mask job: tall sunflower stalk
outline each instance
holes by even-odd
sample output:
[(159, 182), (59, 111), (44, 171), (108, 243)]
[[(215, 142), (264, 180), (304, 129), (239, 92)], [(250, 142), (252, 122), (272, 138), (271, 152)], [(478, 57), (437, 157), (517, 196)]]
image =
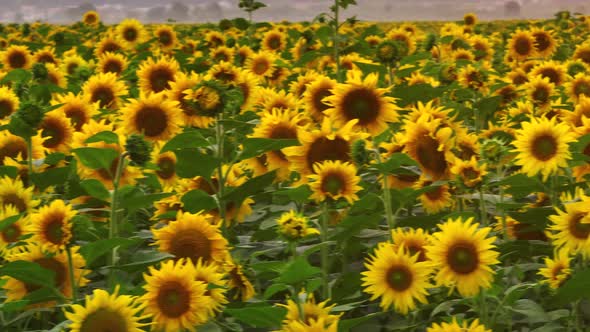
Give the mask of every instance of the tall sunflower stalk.
[[(329, 18), (328, 25), (332, 30), (332, 46), (333, 56), (336, 66), (336, 81), (341, 82), (342, 80), (340, 68), (340, 50), (339, 46), (341, 41), (342, 36), (339, 33), (340, 26), (344, 23), (340, 23), (340, 10), (345, 10), (351, 5), (356, 5), (356, 0), (334, 0), (333, 6), (330, 6), (330, 10), (333, 14)], [(356, 19), (353, 17), (346, 20), (346, 22), (354, 22)]]

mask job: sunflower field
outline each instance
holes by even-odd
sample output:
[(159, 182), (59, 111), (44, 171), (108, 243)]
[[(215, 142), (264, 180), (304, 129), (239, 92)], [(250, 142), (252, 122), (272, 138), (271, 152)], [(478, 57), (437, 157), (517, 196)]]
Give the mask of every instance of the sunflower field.
[(80, 21), (67, 27), (42, 23), (0, 25), (0, 331), (100, 332), (255, 331), (313, 332), (378, 331), (590, 331), (590, 121), (590, 17), (561, 12), (549, 20), (478, 22), (476, 14), (467, 14), (462, 21), (434, 23), (369, 23), (341, 17), (354, 0), (337, 0), (312, 22), (253, 22), (252, 13), (265, 4), (241, 0), (246, 19), (223, 20), (216, 24), (145, 24), (129, 18), (114, 26), (102, 24), (98, 12), (87, 12)]

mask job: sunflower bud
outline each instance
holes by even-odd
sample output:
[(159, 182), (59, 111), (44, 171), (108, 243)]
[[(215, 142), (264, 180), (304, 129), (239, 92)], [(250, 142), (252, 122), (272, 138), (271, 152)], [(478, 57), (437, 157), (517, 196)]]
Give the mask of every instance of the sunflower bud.
[(503, 160), (507, 154), (509, 149), (503, 141), (499, 139), (494, 138), (492, 139), (488, 139), (483, 142), (481, 146), (480, 154), (484, 160), (488, 161), (488, 164), (497, 164)]
[(365, 140), (359, 139), (352, 144), (351, 152), (352, 158), (357, 167), (359, 168), (368, 163), (369, 159), (369, 153), (366, 148), (366, 144)]
[(568, 66), (567, 71), (569, 75), (573, 77), (580, 73), (586, 73), (586, 68), (583, 63), (579, 62), (575, 62)]
[(389, 40), (381, 42), (377, 47), (376, 52), (376, 56), (379, 61), (383, 63), (389, 63), (393, 62), (398, 59), (402, 57), (401, 43)]
[(431, 33), (427, 35), (425, 40), (424, 41), (424, 47), (425, 51), (429, 51), (435, 46), (437, 41), (436, 39), (436, 35)]
[(151, 145), (144, 139), (142, 135), (132, 134), (127, 140), (125, 146), (126, 151), (129, 153), (129, 157), (134, 164), (141, 166), (145, 165), (150, 159), (151, 149)]
[(36, 104), (28, 102), (22, 103), (19, 109), (13, 116), (9, 125), (9, 131), (13, 134), (22, 137), (30, 137), (35, 135), (39, 126), (43, 119), (44, 113), (43, 108)]
[(77, 70), (75, 71), (78, 77), (83, 81), (89, 80), (88, 79), (91, 75), (92, 77), (92, 70), (87, 67), (83, 66), (81, 66), (75, 69)]
[(32, 71), (34, 80), (42, 82), (47, 80), (48, 78), (48, 71), (46, 67), (43, 63), (37, 63), (33, 66)]

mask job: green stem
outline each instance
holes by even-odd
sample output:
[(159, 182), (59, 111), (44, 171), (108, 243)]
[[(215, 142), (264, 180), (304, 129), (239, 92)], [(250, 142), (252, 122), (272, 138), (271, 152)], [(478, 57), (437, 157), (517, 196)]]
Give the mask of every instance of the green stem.
[(550, 196), (551, 202), (554, 206), (558, 206), (559, 202), (558, 201), (559, 196), (557, 188), (558, 186), (558, 176), (556, 172), (551, 178), (551, 198)]
[(33, 151), (32, 140), (31, 136), (26, 138), (27, 150), (27, 155), (28, 175), (28, 179), (27, 183), (29, 186), (32, 182), (32, 176), (34, 172), (33, 165)]
[(225, 232), (229, 222), (225, 220), (226, 218), (226, 208), (225, 203), (223, 197), (225, 193), (225, 177), (223, 172), (224, 144), (224, 129), (221, 121), (223, 118), (222, 113), (217, 116), (215, 127), (216, 135), (217, 150), (216, 156), (218, 160), (217, 175), (218, 181), (217, 196), (217, 200), (219, 211), (219, 216), (222, 221), (221, 225), (222, 229), (222, 232), (225, 236)]
[(77, 284), (78, 280), (75, 279), (74, 268), (72, 256), (71, 247), (67, 245), (66, 251), (68, 260), (69, 276), (71, 284), (72, 298), (72, 303), (75, 303), (77, 300)]
[[(123, 152), (119, 157), (116, 170), (114, 177), (113, 184), (113, 190), (111, 196), (111, 207), (110, 216), (109, 235), (109, 239), (112, 239), (118, 237), (118, 220), (117, 216), (118, 200), (118, 192), (120, 180), (126, 163), (126, 158), (129, 152)], [(118, 259), (118, 255), (117, 251), (118, 247), (113, 247), (111, 254), (109, 264), (111, 268), (109, 272), (109, 287), (113, 287), (114, 276), (113, 271)]]
[[(503, 204), (504, 204), (504, 189), (502, 185), (500, 185), (499, 188), (499, 198), (500, 208), (496, 210), (499, 210), (502, 226), (503, 232), (503, 236), (504, 240), (508, 240), (508, 234), (506, 224), (506, 216), (505, 216)], [(502, 166), (498, 166), (497, 171), (498, 178), (499, 180), (503, 179), (504, 175)]]
[(339, 10), (340, 8), (338, 0), (334, 0), (334, 24), (333, 31), (334, 29), (333, 38), (333, 54), (336, 65), (336, 77), (338, 82), (341, 82), (340, 67), (339, 56), (340, 58), (339, 43), (339, 28), (340, 24), (339, 19)]
[[(391, 193), (389, 187), (389, 179), (387, 174), (382, 174), (383, 182), (383, 200), (385, 211), (386, 219), (389, 231), (389, 235), (393, 243), (392, 232), (395, 227), (397, 211), (394, 215), (391, 201)], [(378, 149), (376, 149), (375, 154), (378, 163), (382, 163), (381, 156)]]
[(488, 224), (486, 206), (484, 196), (484, 189), (482, 185), (479, 190), (480, 210), (480, 220), (482, 225), (487, 226)]
[(322, 206), (321, 229), (320, 233), (322, 245), (320, 255), (321, 253), (321, 261), (322, 275), (323, 285), (322, 289), (323, 299), (326, 300), (331, 297), (331, 290), (330, 290), (328, 277), (329, 271), (329, 260), (327, 243), (328, 237), (328, 231), (329, 211), (328, 202), (323, 202)]

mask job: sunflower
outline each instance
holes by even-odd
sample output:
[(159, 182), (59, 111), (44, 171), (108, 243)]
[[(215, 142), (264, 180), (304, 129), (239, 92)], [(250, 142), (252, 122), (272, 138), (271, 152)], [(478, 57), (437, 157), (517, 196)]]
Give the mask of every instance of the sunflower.
[(174, 49), (177, 43), (177, 38), (176, 33), (171, 26), (164, 25), (160, 26), (155, 30), (154, 35), (156, 38), (161, 49), (166, 51), (169, 50)]
[(244, 112), (252, 110), (255, 104), (258, 92), (260, 81), (259, 77), (252, 73), (248, 71), (242, 70), (239, 74), (236, 80), (235, 84), (240, 90), (242, 94), (242, 103), (240, 107), (240, 112)]
[(11, 70), (20, 68), (25, 69), (29, 69), (32, 65), (33, 59), (29, 50), (27, 46), (17, 45), (11, 45), (0, 54), (0, 59), (3, 65), (5, 70)]
[(463, 16), (463, 23), (468, 26), (474, 26), (477, 22), (477, 18), (476, 14), (472, 13), (468, 13)]
[(564, 248), (570, 254), (574, 254), (579, 253), (586, 257), (590, 254), (590, 241), (588, 240), (590, 235), (590, 224), (583, 222), (583, 219), (587, 219), (590, 212), (588, 198), (580, 202), (566, 203), (564, 212), (556, 207), (557, 215), (548, 216), (552, 223), (547, 229), (551, 232), (547, 234), (556, 248)]
[(416, 301), (424, 304), (427, 303), (426, 297), (428, 293), (427, 289), (432, 287), (429, 281), (429, 277), (432, 271), (428, 262), (418, 262), (418, 254), (411, 256), (406, 252), (405, 248), (400, 247), (395, 251), (390, 243), (380, 243), (374, 254), (370, 256), (365, 265), (368, 271), (362, 273), (363, 279), (364, 292), (371, 294), (371, 301), (381, 297), (380, 307), (384, 310), (388, 310), (392, 305), (397, 312), (405, 315), (411, 310), (416, 309)]
[(533, 176), (541, 172), (544, 181), (551, 174), (557, 172), (560, 167), (567, 167), (567, 159), (571, 159), (568, 144), (574, 140), (574, 135), (567, 124), (562, 122), (556, 123), (555, 118), (549, 120), (545, 118), (536, 119), (532, 117), (530, 121), (522, 123), (522, 129), (516, 130), (516, 137), (513, 145), (517, 148), (512, 151), (517, 153), (515, 164), (522, 166), (522, 171), (529, 176)]
[(273, 53), (264, 51), (260, 51), (260, 52), (253, 54), (246, 60), (244, 65), (244, 69), (248, 70), (258, 77), (267, 77), (271, 76), (275, 67), (275, 62), (276, 58)]
[(177, 102), (166, 99), (164, 94), (150, 94), (142, 96), (138, 99), (132, 99), (121, 109), (122, 125), (126, 134), (138, 133), (144, 135), (147, 140), (154, 141), (164, 141), (169, 139), (181, 131), (179, 124), (181, 123), (181, 111)]
[(2, 177), (0, 180), (0, 205), (3, 209), (11, 205), (17, 209), (19, 213), (26, 212), (30, 212), (41, 202), (38, 200), (33, 200), (33, 193), (34, 187), (29, 187), (25, 188), (22, 182), (18, 179), (13, 179), (7, 176)]
[(544, 78), (548, 78), (550, 82), (558, 86), (564, 83), (566, 79), (566, 69), (564, 65), (558, 62), (554, 61), (545, 61), (535, 66), (530, 73), (532, 77), (536, 76), (540, 76)]
[(153, 229), (154, 240), (160, 251), (169, 253), (175, 256), (176, 259), (188, 258), (194, 263), (201, 259), (207, 262), (223, 262), (229, 255), (227, 247), (228, 243), (221, 233), (218, 226), (212, 224), (209, 216), (200, 213), (198, 214), (184, 213), (180, 211), (177, 214), (176, 219), (160, 229)]
[(347, 162), (351, 161), (351, 145), (355, 140), (365, 138), (369, 135), (361, 133), (351, 130), (357, 120), (353, 120), (335, 131), (329, 118), (324, 118), (320, 129), (316, 130), (301, 132), (299, 138), (302, 146), (289, 147), (282, 150), (289, 160), (292, 170), (297, 171), (304, 180), (307, 175), (314, 173), (314, 165), (328, 160), (335, 161)]
[(487, 164), (479, 164), (475, 156), (471, 156), (471, 157), (468, 161), (456, 158), (450, 170), (451, 174), (455, 175), (466, 187), (474, 187), (481, 183), (484, 177), (487, 173)]
[(409, 32), (404, 29), (393, 29), (388, 31), (385, 36), (386, 40), (396, 41), (401, 43), (403, 50), (401, 54), (403, 56), (414, 53), (416, 49), (416, 39), (411, 32)]
[(222, 268), (217, 264), (213, 262), (209, 263), (206, 263), (200, 258), (195, 265), (195, 280), (207, 284), (207, 290), (204, 294), (209, 297), (210, 301), (208, 308), (210, 317), (214, 317), (216, 313), (218, 313), (222, 311), (224, 305), (228, 303), (226, 296), (226, 288), (228, 283), (222, 271)]
[(254, 52), (251, 47), (250, 47), (246, 45), (243, 45), (238, 48), (237, 49), (234, 54), (234, 61), (238, 66), (243, 67), (247, 59), (254, 54)]
[(49, 63), (57, 65), (58, 64), (58, 60), (56, 58), (55, 53), (55, 49), (51, 47), (47, 47), (37, 51), (33, 56), (33, 59), (35, 63), (41, 63), (45, 64)]
[(43, 145), (49, 152), (66, 152), (69, 150), (69, 146), (72, 140), (74, 129), (65, 114), (60, 112), (53, 111), (45, 114), (39, 128), (42, 137), (44, 138)]
[(139, 82), (140, 91), (144, 93), (150, 93), (152, 92), (157, 93), (165, 90), (170, 89), (170, 83), (174, 80), (175, 74), (181, 70), (177, 61), (173, 59), (165, 57), (162, 57), (157, 60), (150, 58), (141, 63), (137, 71), (137, 75)]
[(357, 171), (355, 165), (348, 162), (343, 163), (339, 160), (333, 161), (327, 160), (320, 163), (314, 164), (313, 169), (315, 174), (308, 175), (307, 178), (313, 181), (310, 186), (313, 193), (310, 197), (318, 202), (322, 202), (329, 198), (335, 200), (340, 198), (344, 198), (351, 204), (358, 199), (357, 192), (363, 188), (358, 185), (360, 178), (356, 174)]
[[(18, 242), (21, 236), (25, 234), (28, 222), (28, 218), (21, 216), (19, 216), (16, 221), (3, 228), (0, 232), (0, 253), (4, 254), (7, 247), (14, 243)], [(15, 206), (11, 205), (4, 205), (0, 210), (0, 220), (5, 220), (12, 217), (16, 218), (20, 213)]]
[(322, 322), (324, 326), (319, 331), (327, 331), (323, 329), (331, 325), (336, 324), (337, 326), (340, 315), (331, 314), (330, 312), (335, 305), (327, 305), (327, 300), (323, 302), (317, 303), (314, 297), (313, 293), (306, 293), (302, 292), (297, 295), (299, 302), (289, 299), (286, 304), (276, 304), (279, 306), (287, 309), (287, 313), (282, 323), (282, 327), (284, 331), (290, 331), (289, 328), (293, 323), (297, 322), (308, 328), (308, 329), (302, 331), (309, 331), (309, 328), (318, 322)]
[(98, 102), (94, 103), (89, 103), (85, 101), (82, 95), (74, 95), (71, 91), (66, 94), (56, 95), (51, 101), (51, 105), (61, 105), (57, 108), (47, 114), (56, 113), (62, 114), (68, 118), (75, 131), (80, 131), (83, 125), (89, 122), (94, 116), (98, 114)]
[(235, 82), (239, 74), (239, 69), (229, 62), (224, 61), (220, 61), (220, 62), (214, 65), (209, 69), (208, 74), (216, 80), (220, 81), (226, 84), (231, 84)]
[(479, 35), (473, 35), (469, 37), (468, 41), (474, 51), (475, 59), (473, 59), (477, 61), (484, 60), (488, 61), (492, 60), (494, 53), (493, 43), (487, 38), (483, 36)]
[(586, 65), (590, 65), (590, 43), (586, 42), (581, 44), (577, 46), (572, 57), (573, 60), (579, 60), (586, 64)]
[(523, 69), (517, 68), (507, 74), (507, 77), (510, 82), (515, 85), (518, 86), (522, 85), (528, 82), (529, 80), (527, 73), (522, 70)]
[(179, 107), (182, 111), (181, 115), (183, 120), (181, 123), (185, 126), (203, 128), (207, 128), (214, 122), (215, 118), (210, 116), (206, 116), (200, 115), (200, 111), (186, 100), (187, 94), (185, 91), (190, 89), (197, 85), (201, 81), (201, 77), (197, 74), (188, 75), (181, 72), (178, 72), (175, 76), (174, 80), (170, 83), (170, 88), (165, 93), (168, 100), (174, 101), (179, 103)]
[(176, 173), (176, 161), (177, 163), (176, 155), (172, 151), (160, 152), (162, 145), (163, 144), (159, 144), (152, 152), (152, 156), (151, 161), (159, 168), (153, 171), (160, 183), (164, 191), (172, 191), (177, 182), (179, 178)]
[(109, 33), (107, 33), (99, 40), (94, 51), (94, 52), (97, 57), (107, 52), (115, 53), (119, 51), (123, 50), (123, 45), (118, 36), (113, 35)]
[(211, 301), (207, 294), (207, 284), (196, 280), (195, 266), (189, 261), (180, 260), (178, 261), (168, 261), (161, 264), (160, 268), (149, 267), (149, 274), (144, 274), (146, 294), (139, 300), (145, 304), (144, 312), (152, 316), (153, 328), (160, 331), (169, 332), (174, 332), (186, 329), (195, 332), (195, 326), (208, 321)]
[(557, 42), (552, 32), (538, 27), (533, 27), (530, 32), (533, 37), (535, 41), (535, 50), (538, 56), (546, 58), (550, 58), (557, 49)]
[(263, 51), (272, 52), (278, 52), (282, 51), (286, 48), (287, 42), (287, 35), (284, 33), (276, 29), (272, 29), (265, 33), (262, 38), (261, 43), (261, 47)]
[(480, 324), (478, 319), (476, 319), (470, 324), (467, 323), (467, 321), (464, 321), (460, 324), (457, 322), (456, 317), (453, 317), (452, 321), (449, 323), (444, 322), (440, 324), (434, 323), (426, 329), (426, 332), (457, 332), (461, 331), (470, 332), (492, 332), (492, 329), (487, 329), (484, 325)]
[(572, 270), (570, 267), (571, 256), (570, 258), (569, 253), (567, 249), (562, 249), (554, 252), (554, 258), (552, 259), (548, 257), (544, 257), (545, 267), (539, 269), (539, 275), (546, 278), (540, 282), (545, 283), (549, 285), (553, 289), (557, 289), (571, 276)]
[(277, 66), (272, 71), (271, 75), (266, 78), (268, 85), (273, 87), (280, 88), (281, 88), (285, 79), (290, 75), (290, 71), (289, 69), (285, 67), (281, 67)]
[(401, 247), (410, 256), (417, 256), (416, 262), (423, 262), (428, 260), (426, 256), (426, 246), (430, 244), (430, 240), (431, 236), (427, 232), (420, 228), (416, 229), (411, 228), (405, 230), (399, 227), (391, 230), (391, 237), (393, 241), (390, 249), (394, 252), (398, 252)]
[(433, 181), (424, 177), (424, 174), (414, 185), (414, 189), (418, 190), (424, 188), (432, 186), (432, 187), (427, 189), (427, 191), (419, 195), (419, 199), (425, 211), (429, 214), (434, 214), (439, 212), (443, 210), (448, 207), (452, 207), (454, 203), (450, 191), (450, 187), (448, 184), (438, 185), (433, 185)]
[(210, 51), (209, 58), (210, 58), (215, 62), (229, 62), (233, 59), (234, 53), (234, 49), (226, 46), (220, 46)]
[(260, 106), (262, 113), (270, 113), (273, 109), (288, 110), (297, 110), (297, 101), (296, 97), (292, 93), (288, 93), (284, 90), (277, 91), (271, 88), (258, 89), (258, 100), (257, 104)]
[[(83, 125), (82, 130), (74, 133), (72, 144), (72, 148), (87, 147), (115, 150), (119, 156), (123, 151), (123, 147), (125, 144), (125, 137), (114, 130), (114, 124), (105, 120), (98, 122), (91, 120), (88, 124)], [(83, 179), (89, 179), (87, 178), (97, 179), (103, 183), (107, 189), (113, 189), (113, 183), (114, 175), (118, 166), (119, 162), (125, 162), (126, 159), (121, 160), (118, 155), (112, 162), (108, 169), (103, 168), (95, 169), (89, 168), (79, 161), (77, 164), (79, 176)], [(135, 184), (137, 178), (142, 176), (141, 170), (137, 166), (127, 165), (123, 169), (118, 183), (122, 186), (130, 184)], [(87, 139), (97, 134), (105, 131), (114, 132), (118, 135), (119, 144), (115, 143), (106, 143), (102, 141), (98, 142), (86, 143)]]
[(132, 48), (138, 44), (143, 42), (145, 33), (145, 28), (138, 20), (134, 19), (127, 18), (122, 21), (117, 25), (116, 30), (117, 35), (127, 48)]
[(119, 286), (117, 285), (112, 295), (101, 289), (95, 289), (91, 297), (87, 294), (84, 306), (77, 304), (71, 304), (70, 310), (64, 310), (66, 318), (72, 321), (68, 328), (72, 332), (99, 331), (107, 331), (142, 332), (145, 325), (139, 321), (150, 317), (147, 315), (139, 315), (144, 305), (139, 302), (136, 297), (125, 295), (119, 295)]
[(100, 22), (100, 16), (97, 11), (91, 10), (86, 12), (85, 12), (82, 18), (82, 22), (87, 25), (92, 26), (97, 26)]
[(508, 49), (507, 53), (513, 58), (519, 61), (523, 61), (536, 55), (536, 50), (535, 46), (536, 42), (535, 37), (528, 31), (518, 30), (512, 34), (508, 43)]
[(497, 259), (499, 253), (493, 250), (496, 237), (487, 237), (492, 228), (486, 227), (479, 229), (479, 223), (472, 224), (473, 217), (464, 221), (460, 217), (455, 220), (450, 219), (438, 227), (442, 230), (432, 235), (432, 245), (426, 247), (427, 251), (427, 256), (438, 271), (435, 277), (437, 285), (451, 286), (451, 290), (456, 287), (461, 295), (465, 297), (477, 295), (481, 288), (490, 288), (494, 272), (490, 266), (499, 263)]
[[(72, 298), (72, 279), (69, 277), (73, 274), (74, 279), (78, 287), (86, 285), (89, 281), (86, 277), (91, 271), (84, 269), (85, 261), (82, 255), (78, 251), (80, 247), (74, 246), (70, 248), (72, 259), (73, 272), (70, 275), (67, 252), (61, 251), (46, 253), (41, 245), (33, 243), (28, 243), (20, 252), (9, 255), (6, 259), (10, 261), (26, 261), (36, 263), (43, 268), (54, 272), (54, 285), (65, 298)], [(41, 288), (40, 286), (23, 282), (14, 278), (6, 277), (6, 283), (2, 286), (6, 291), (6, 296), (8, 301), (13, 301), (20, 300), (29, 294)], [(51, 306), (53, 303), (45, 303), (40, 306)]]
[(487, 85), (488, 77), (483, 68), (476, 68), (469, 64), (469, 65), (460, 69), (458, 73), (458, 81), (461, 86), (471, 89), (479, 91), (483, 93), (487, 93)]
[(333, 91), (333, 95), (322, 100), (331, 107), (324, 112), (326, 116), (330, 116), (336, 125), (343, 126), (351, 120), (358, 120), (354, 128), (363, 128), (373, 135), (378, 135), (388, 128), (387, 122), (394, 122), (398, 120), (398, 108), (395, 104), (395, 99), (391, 97), (385, 96), (387, 89), (377, 88), (377, 82), (378, 78), (377, 74), (369, 74), (363, 81), (361, 78), (362, 72), (352, 70), (347, 72), (347, 82), (343, 84), (337, 84)]
[(308, 219), (304, 216), (297, 213), (293, 210), (289, 210), (291, 211), (283, 213), (277, 220), (277, 223), (279, 227), (279, 233), (289, 240), (295, 240), (311, 235), (315, 234), (319, 234), (319, 230), (314, 228), (308, 227)]
[(325, 76), (316, 74), (315, 78), (306, 85), (305, 91), (302, 95), (302, 97), (306, 112), (317, 121), (321, 121), (324, 116), (324, 112), (331, 107), (328, 104), (324, 103), (324, 98), (334, 95), (332, 92), (338, 83), (334, 80)]
[(287, 324), (283, 326), (281, 332), (338, 332), (338, 321), (332, 322), (331, 324), (327, 323), (325, 319), (321, 318), (316, 320), (314, 319), (309, 319), (306, 323), (299, 321), (292, 321)]
[(590, 97), (590, 76), (583, 73), (579, 73), (574, 76), (569, 82), (564, 85), (567, 94), (574, 103), (580, 102), (579, 101), (582, 96)]
[(116, 74), (112, 73), (98, 73), (98, 74), (91, 76), (82, 87), (84, 98), (90, 103), (98, 102), (100, 108), (102, 108), (114, 110), (119, 108), (121, 101), (120, 97), (127, 95), (128, 91), (124, 82), (119, 80)]
[(1, 86), (0, 89), (0, 120), (6, 119), (18, 109), (20, 104), (19, 98), (17, 96), (9, 87)]
[[(274, 109), (270, 112), (262, 113), (260, 123), (255, 127), (253, 132), (249, 137), (258, 138), (281, 139), (298, 139), (300, 132), (305, 129), (301, 126), (302, 118), (302, 114), (289, 110), (284, 110)], [(277, 179), (282, 180), (288, 179), (289, 174), (289, 161), (285, 155), (281, 150), (274, 150), (266, 153), (266, 159), (268, 170), (277, 170)]]
[(63, 72), (55, 65), (50, 63), (46, 63), (45, 67), (47, 71), (47, 83), (50, 83), (61, 88), (66, 88), (67, 82), (67, 81)]
[(226, 40), (225, 36), (220, 32), (218, 31), (214, 31), (214, 30), (206, 33), (204, 38), (208, 47), (210, 48), (214, 48), (219, 46), (225, 44)]
[(407, 121), (405, 127), (406, 135), (405, 139), (402, 143), (405, 145), (404, 152), (418, 162), (423, 172), (434, 180), (446, 178), (450, 170), (450, 163), (453, 157), (451, 150), (453, 142), (451, 137), (452, 133), (452, 129), (447, 127), (441, 127), (441, 119), (431, 119), (427, 114), (423, 114), (416, 122)]
[(96, 68), (99, 73), (113, 73), (119, 76), (125, 71), (128, 65), (127, 59), (125, 55), (120, 53), (105, 52), (98, 57), (98, 62)]
[(31, 241), (38, 243), (45, 249), (55, 251), (63, 249), (70, 241), (72, 237), (72, 219), (78, 213), (68, 203), (68, 205), (62, 200), (57, 199), (52, 201), (49, 205), (44, 206), (30, 216), (29, 232), (32, 234)]
[(551, 98), (555, 91), (555, 85), (549, 81), (549, 78), (543, 78), (538, 76), (533, 78), (527, 83), (522, 87), (526, 90), (526, 95), (531, 102), (537, 107), (539, 111), (543, 112), (548, 110), (551, 105)]
[(77, 69), (82, 67), (87, 66), (87, 63), (80, 55), (76, 54), (72, 54), (74, 55), (65, 56), (60, 62), (60, 67), (63, 72), (67, 75), (71, 76), (75, 74)]
[(230, 260), (223, 265), (223, 269), (229, 278), (228, 283), (228, 287), (237, 291), (235, 294), (234, 298), (240, 298), (244, 302), (252, 298), (255, 294), (255, 290), (252, 284), (249, 280), (244, 274), (243, 269), (241, 265), (234, 262)]

